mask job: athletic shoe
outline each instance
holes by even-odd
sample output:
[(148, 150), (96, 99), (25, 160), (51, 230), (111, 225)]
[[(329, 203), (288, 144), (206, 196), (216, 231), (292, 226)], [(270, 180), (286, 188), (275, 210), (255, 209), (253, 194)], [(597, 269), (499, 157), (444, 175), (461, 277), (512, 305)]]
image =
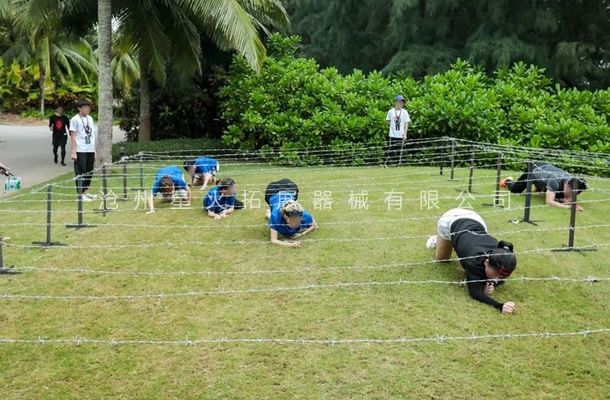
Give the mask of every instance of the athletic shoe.
[(512, 181), (513, 179), (512, 177), (508, 177), (506, 178), (501, 180), (500, 183), (500, 188), (504, 188), (505, 189), (507, 188), (506, 183), (506, 181)]
[(63, 160), (61, 163), (62, 166), (66, 166), (65, 162)]
[(97, 197), (97, 196), (89, 194), (90, 193), (88, 193), (83, 196), (84, 197), (89, 199), (86, 201), (92, 201), (96, 199)]
[(427, 240), (426, 244), (426, 248), (431, 249), (436, 249), (437, 245), (437, 235), (431, 235)]
[(90, 198), (89, 195), (83, 195), (82, 197), (82, 201), (85, 202), (90, 202), (94, 200)]

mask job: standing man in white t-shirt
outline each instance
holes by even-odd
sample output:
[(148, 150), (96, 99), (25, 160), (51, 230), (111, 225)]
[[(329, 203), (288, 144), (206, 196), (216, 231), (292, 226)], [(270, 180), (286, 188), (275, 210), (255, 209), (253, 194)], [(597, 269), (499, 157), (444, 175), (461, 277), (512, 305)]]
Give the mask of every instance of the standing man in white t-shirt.
[(77, 101), (78, 114), (73, 117), (70, 122), (70, 130), (71, 158), (74, 162), (74, 169), (76, 177), (76, 185), (77, 193), (82, 196), (83, 201), (91, 201), (96, 197), (87, 193), (90, 187), (95, 160), (95, 144), (96, 132), (93, 119), (90, 115), (91, 109), (90, 103), (84, 99)]
[(389, 125), (389, 136), (386, 151), (386, 158), (384, 166), (386, 167), (392, 164), (398, 164), (400, 160), (400, 154), (407, 138), (408, 126), (411, 120), (408, 111), (404, 108), (405, 102), (405, 98), (401, 95), (397, 95), (394, 100), (394, 107), (387, 112), (386, 120)]

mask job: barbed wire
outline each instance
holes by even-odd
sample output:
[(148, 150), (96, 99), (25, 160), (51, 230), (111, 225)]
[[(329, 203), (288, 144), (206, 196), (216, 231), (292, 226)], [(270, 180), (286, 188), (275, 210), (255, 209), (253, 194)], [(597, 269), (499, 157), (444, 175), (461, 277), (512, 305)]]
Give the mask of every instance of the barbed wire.
[[(0, 208), (0, 213), (10, 213), (33, 214), (46, 213), (47, 209), (33, 210), (26, 210), (11, 208)], [(507, 212), (524, 210), (526, 207), (512, 207), (509, 209), (494, 207), (499, 209), (488, 211), (481, 211), (477, 213), (481, 215), (502, 212)], [(196, 207), (192, 206), (168, 207), (161, 209), (164, 211), (184, 211), (188, 210), (201, 209), (201, 207)], [(602, 203), (610, 201), (610, 198), (606, 198), (602, 199), (592, 199), (578, 200), (578, 204), (585, 204)], [(122, 213), (142, 213), (147, 210), (139, 209), (117, 209), (112, 210), (113, 213), (121, 212)], [(54, 210), (53, 214), (73, 214), (75, 210)], [(439, 216), (427, 216), (425, 217), (419, 217), (411, 218), (411, 220), (430, 219), (438, 219)], [(541, 204), (537, 205), (531, 205), (529, 209), (544, 208), (550, 207), (546, 204)], [(477, 194), (476, 197), (493, 197), (493, 195), (481, 195)], [(456, 197), (446, 196), (445, 199), (451, 199), (456, 200)], [(85, 213), (95, 213), (95, 210), (86, 210)], [(388, 212), (399, 212), (403, 210), (388, 210)], [(462, 193), (467, 193), (467, 191), (463, 189)], [(368, 203), (373, 203), (373, 201), (369, 199)], [(359, 210), (351, 210), (355, 212)], [(101, 202), (101, 199), (96, 200)], [(415, 201), (416, 199), (410, 199)], [(256, 210), (262, 210), (262, 208)]]
[[(46, 267), (24, 266), (16, 266), (11, 269), (17, 271), (52, 272), (52, 273), (113, 275), (138, 276), (183, 276), (198, 275), (209, 276), (260, 275), (299, 274), (320, 273), (362, 270), (373, 270), (407, 268), (423, 266), (436, 265), (440, 264), (438, 260), (424, 260), (420, 261), (409, 261), (397, 263), (370, 265), (359, 265), (324, 267), (307, 265), (294, 267), (293, 269), (249, 270), (215, 271), (204, 270), (202, 271), (129, 271), (121, 270), (117, 271), (101, 270), (96, 270), (88, 268), (66, 268)], [(552, 248), (538, 248), (527, 250), (515, 251), (514, 255), (522, 255), (543, 253), (566, 249), (563, 247), (559, 248), (556, 247)], [(468, 257), (455, 257), (448, 260), (451, 262), (458, 262), (468, 259), (480, 258), (480, 256), (472, 256)], [(609, 247), (610, 243), (595, 243), (588, 246), (592, 248), (600, 248)]]
[[(238, 240), (216, 241), (205, 241), (183, 240), (179, 242), (166, 241), (161, 242), (150, 242), (134, 244), (108, 244), (86, 245), (76, 245), (68, 244), (61, 246), (51, 247), (54, 249), (62, 249), (66, 250), (73, 249), (97, 249), (120, 248), (148, 248), (158, 246), (162, 244), (165, 247), (174, 247), (188, 245), (213, 245), (217, 246), (224, 245), (258, 245), (262, 244), (269, 245), (273, 243), (268, 240)], [(334, 238), (335, 237), (326, 238), (301, 238), (300, 241), (304, 243), (331, 242), (361, 242), (391, 240), (392, 241), (418, 239), (429, 237), (431, 235), (402, 235), (400, 236), (364, 237)], [(10, 247), (33, 248), (40, 248), (36, 245), (23, 245), (6, 242), (5, 246)], [(578, 227), (578, 229), (593, 229), (597, 228), (610, 227), (610, 225), (607, 224), (603, 225), (583, 225)], [(560, 228), (547, 228), (538, 230), (547, 232), (568, 230), (567, 226)], [(514, 232), (494, 233), (493, 235), (507, 234), (516, 233)], [(480, 234), (483, 236), (492, 235), (491, 234)]]
[(543, 339), (577, 337), (589, 337), (593, 335), (605, 334), (610, 332), (610, 328), (599, 328), (595, 329), (581, 329), (576, 331), (564, 332), (505, 333), (495, 334), (472, 334), (467, 336), (441, 335), (418, 337), (379, 338), (349, 338), (345, 339), (337, 338), (320, 339), (304, 338), (234, 338), (224, 337), (220, 338), (174, 339), (91, 339), (79, 336), (72, 338), (48, 338), (41, 335), (34, 339), (14, 338), (0, 338), (0, 344), (33, 345), (72, 345), (76, 346), (89, 345), (132, 346), (186, 346), (209, 345), (259, 345), (263, 344), (280, 345), (297, 345), (301, 346), (320, 345), (326, 346), (351, 345), (397, 345), (431, 343), (439, 345), (450, 342), (464, 342), (498, 340), (508, 340), (532, 338), (539, 338)]
[[(62, 300), (71, 301), (75, 300), (92, 301), (126, 301), (150, 299), (160, 299), (217, 296), (264, 293), (307, 291), (326, 289), (341, 289), (359, 287), (397, 286), (408, 285), (429, 285), (433, 284), (450, 285), (465, 285), (471, 283), (480, 283), (494, 281), (493, 279), (449, 281), (439, 280), (405, 280), (401, 279), (396, 281), (343, 282), (327, 284), (314, 284), (290, 287), (274, 287), (239, 289), (223, 289), (203, 291), (195, 291), (168, 293), (161, 292), (157, 293), (121, 295), (39, 295), (17, 294), (0, 294), (0, 300), (18, 300), (22, 301), (29, 300)], [(555, 276), (551, 277), (527, 277), (523, 276), (506, 279), (499, 279), (495, 281), (526, 282), (546, 282), (585, 283), (590, 284), (601, 282), (610, 282), (610, 277), (601, 277), (591, 276), (583, 278), (567, 278)]]

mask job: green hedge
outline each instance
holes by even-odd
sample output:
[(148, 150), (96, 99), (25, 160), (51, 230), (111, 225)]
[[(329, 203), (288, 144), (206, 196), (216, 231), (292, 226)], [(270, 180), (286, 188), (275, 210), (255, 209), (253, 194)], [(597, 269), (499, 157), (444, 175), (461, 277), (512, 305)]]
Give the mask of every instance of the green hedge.
[(271, 36), (268, 45), (269, 55), (259, 73), (252, 71), (242, 57), (236, 56), (231, 67), (228, 82), (220, 91), (222, 116), (227, 126), (223, 139), (225, 143), (247, 149), (279, 148), (281, 157), (304, 163), (320, 163), (325, 161), (314, 152), (302, 156), (291, 150), (324, 146), (353, 149), (355, 155), (369, 143), (382, 144), (387, 132), (385, 117), (395, 95), (401, 93), (409, 99), (407, 106), (413, 121), (409, 137), (421, 138), (447, 136), (496, 143), (610, 153), (610, 90), (591, 92), (562, 88), (552, 83), (541, 68), (518, 63), (511, 68), (500, 70), (492, 77), (465, 61), (458, 60), (449, 71), (417, 81), (410, 78), (387, 77), (377, 72), (365, 74), (357, 70), (348, 75), (340, 75), (335, 68), (320, 69), (314, 60), (297, 57), (299, 37), (285, 37), (276, 34)]

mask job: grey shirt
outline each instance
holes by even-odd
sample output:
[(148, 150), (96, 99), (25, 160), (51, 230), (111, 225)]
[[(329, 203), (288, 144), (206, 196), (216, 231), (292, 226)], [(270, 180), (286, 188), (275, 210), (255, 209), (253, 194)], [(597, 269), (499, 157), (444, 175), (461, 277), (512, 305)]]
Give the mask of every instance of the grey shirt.
[(556, 198), (563, 198), (563, 193), (564, 183), (568, 182), (573, 178), (570, 174), (563, 170), (550, 164), (544, 164), (536, 164), (532, 172), (531, 178), (538, 191), (544, 192), (549, 191), (556, 193)]

